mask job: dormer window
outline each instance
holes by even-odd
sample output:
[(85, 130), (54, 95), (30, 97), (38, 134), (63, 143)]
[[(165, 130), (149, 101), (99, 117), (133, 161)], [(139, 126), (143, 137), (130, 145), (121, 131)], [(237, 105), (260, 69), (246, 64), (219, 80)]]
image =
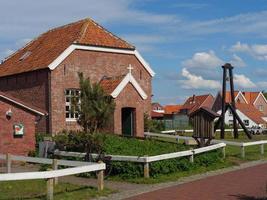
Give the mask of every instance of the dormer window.
[(25, 52), (20, 58), (19, 61), (22, 61), (31, 55), (32, 52), (30, 51)]

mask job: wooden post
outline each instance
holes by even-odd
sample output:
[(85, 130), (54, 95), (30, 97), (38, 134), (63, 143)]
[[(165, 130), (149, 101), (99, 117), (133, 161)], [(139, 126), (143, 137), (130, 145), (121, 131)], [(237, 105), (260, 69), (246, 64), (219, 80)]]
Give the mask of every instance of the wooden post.
[(6, 156), (6, 171), (7, 173), (11, 173), (11, 164), (12, 166), (11, 154), (7, 153)]
[(193, 153), (190, 157), (190, 162), (193, 163), (194, 161), (194, 155)]
[(260, 145), (261, 151), (262, 156), (264, 153), (264, 144), (262, 144)]
[[(98, 184), (98, 191), (102, 191), (104, 188), (104, 170), (101, 170), (97, 172), (97, 176), (98, 182), (97, 180)], [(100, 163), (104, 163), (101, 161), (97, 162)]]
[(224, 158), (225, 160), (226, 154), (226, 153), (225, 149), (226, 151), (225, 147), (222, 147), (223, 160)]
[(150, 163), (146, 162), (144, 164), (144, 176), (145, 178), (149, 178), (150, 177), (149, 170), (149, 164)]
[[(53, 159), (53, 163), (52, 164), (53, 170), (57, 170), (58, 168), (58, 160), (57, 159)], [(58, 183), (58, 177), (55, 177), (54, 180), (54, 185), (57, 185)]]
[(47, 200), (53, 200), (53, 196), (54, 184), (54, 179), (53, 178), (49, 178), (48, 180), (47, 178)]
[(241, 157), (244, 158), (245, 158), (245, 147), (243, 146), (241, 146)]

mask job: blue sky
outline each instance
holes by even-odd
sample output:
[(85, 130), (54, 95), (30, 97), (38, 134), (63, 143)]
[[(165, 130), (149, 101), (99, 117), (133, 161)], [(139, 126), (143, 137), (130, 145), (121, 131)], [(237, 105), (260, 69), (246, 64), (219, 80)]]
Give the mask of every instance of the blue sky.
[(63, 0), (59, 1), (49, 0), (44, 1), (28, 0), (8, 0), (0, 2), (0, 60), (10, 54), (30, 40), (51, 28), (62, 25), (87, 17), (92, 18), (112, 32), (134, 44), (156, 73), (153, 82), (153, 88), (154, 100), (164, 104), (175, 104), (183, 102), (185, 98), (194, 94), (210, 93), (215, 94), (220, 88), (221, 76), (222, 72), (220, 66), (226, 62), (231, 62), (234, 66), (236, 88), (244, 90), (267, 90), (267, 0), (210, 0), (206, 1), (170, 0), (80, 0)]

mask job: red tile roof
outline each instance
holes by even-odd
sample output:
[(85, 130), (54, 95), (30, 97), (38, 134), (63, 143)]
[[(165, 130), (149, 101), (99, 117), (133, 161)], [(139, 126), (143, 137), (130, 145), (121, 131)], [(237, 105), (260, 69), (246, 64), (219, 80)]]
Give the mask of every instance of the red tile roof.
[(190, 113), (200, 108), (201, 107), (206, 107), (211, 108), (212, 104), (213, 104), (214, 98), (211, 94), (206, 94), (208, 95), (201, 95), (197, 96), (193, 95), (193, 96), (188, 98), (184, 104), (181, 109), (186, 109)]
[(48, 113), (46, 111), (34, 106), (24, 102), (12, 96), (0, 91), (0, 98), (2, 98), (17, 105), (21, 106), (27, 109), (28, 110), (34, 111), (36, 114), (36, 111), (43, 114), (43, 115), (47, 115)]
[[(225, 102), (228, 103), (230, 103), (232, 101), (231, 98), (231, 92), (230, 91), (226, 91), (226, 98)], [(240, 91), (234, 91), (234, 98), (236, 98), (239, 92)]]
[(253, 106), (254, 105), (243, 103), (237, 103), (236, 106), (237, 109), (239, 110), (253, 121), (258, 124), (264, 124), (266, 123), (263, 119), (262, 117), (264, 117), (263, 113), (262, 113)]
[(100, 84), (100, 85), (107, 94), (111, 94), (117, 87), (121, 82), (124, 77), (125, 76), (121, 76), (117, 77), (105, 77), (101, 80), (99, 84)]
[(46, 68), (66, 49), (72, 44), (79, 44), (96, 46), (116, 48), (126, 49), (130, 49), (134, 50), (135, 47), (123, 40), (114, 35), (99, 25), (91, 19), (85, 19), (63, 26), (53, 29), (41, 35), (37, 38), (29, 43), (6, 59), (0, 66), (0, 77), (32, 71)]
[(164, 113), (154, 112), (156, 111), (151, 111), (151, 117), (154, 118), (163, 118), (164, 117)]
[(247, 101), (249, 104), (253, 104), (257, 98), (259, 96), (260, 92), (242, 92), (242, 93), (245, 97)]
[(183, 105), (168, 105), (164, 106), (164, 108), (165, 114), (169, 114), (178, 113), (180, 110), (182, 106)]

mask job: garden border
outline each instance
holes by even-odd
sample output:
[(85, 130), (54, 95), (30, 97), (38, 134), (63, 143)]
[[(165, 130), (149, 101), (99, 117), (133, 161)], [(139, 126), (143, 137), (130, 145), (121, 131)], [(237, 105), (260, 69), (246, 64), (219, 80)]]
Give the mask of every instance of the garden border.
[[(197, 154), (203, 153), (222, 148), (223, 158), (225, 158), (225, 148), (226, 144), (224, 143), (218, 143), (220, 144), (216, 144), (209, 146), (200, 148), (177, 152), (152, 156), (144, 156), (140, 157), (136, 156), (130, 156), (112, 155), (108, 155), (106, 156), (110, 156), (112, 161), (121, 161), (132, 162), (143, 163), (144, 165), (144, 176), (145, 178), (149, 178), (150, 174), (149, 173), (149, 164), (152, 162), (158, 161), (175, 158), (185, 157), (189, 156), (190, 160), (190, 162), (194, 163), (194, 156)], [(73, 152), (61, 151), (55, 151), (55, 155), (59, 156), (74, 157), (81, 157), (79, 158), (85, 157), (86, 153)], [(99, 155), (95, 154), (90, 154), (94, 157), (96, 157)]]

